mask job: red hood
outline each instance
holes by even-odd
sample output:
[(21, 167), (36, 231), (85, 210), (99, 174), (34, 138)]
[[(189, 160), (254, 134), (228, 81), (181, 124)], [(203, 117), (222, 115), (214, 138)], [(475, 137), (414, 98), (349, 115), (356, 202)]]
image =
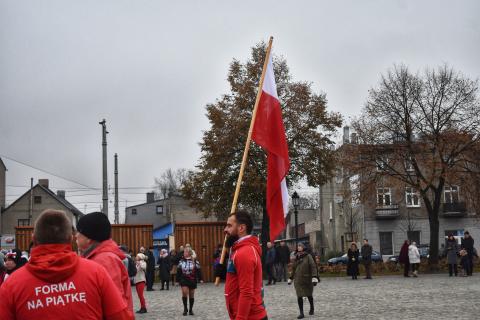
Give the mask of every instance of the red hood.
[(32, 248), (30, 261), (26, 264), (26, 268), (36, 277), (44, 281), (51, 283), (57, 283), (69, 277), (74, 273), (77, 266), (79, 257), (73, 252), (70, 244), (48, 244), (44, 245), (38, 245)]
[(111, 239), (107, 240), (106, 240), (99, 243), (98, 246), (85, 256), (85, 258), (90, 259), (97, 254), (107, 252), (112, 253), (118, 256), (121, 260), (125, 259), (126, 255), (120, 250), (117, 243)]
[(246, 236), (248, 237), (239, 240), (233, 245), (232, 250), (233, 251), (235, 251), (242, 247), (247, 246), (253, 246), (255, 250), (256, 250), (260, 257), (262, 256), (262, 250), (259, 243), (258, 238), (254, 236)]

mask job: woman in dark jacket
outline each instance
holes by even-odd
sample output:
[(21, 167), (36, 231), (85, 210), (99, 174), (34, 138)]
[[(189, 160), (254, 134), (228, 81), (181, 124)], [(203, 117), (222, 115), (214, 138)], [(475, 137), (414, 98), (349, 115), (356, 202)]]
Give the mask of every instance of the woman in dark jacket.
[(162, 249), (159, 256), (157, 263), (159, 267), (159, 272), (161, 284), (161, 289), (159, 290), (164, 290), (165, 282), (166, 284), (166, 290), (169, 290), (170, 276), (171, 263), (170, 258), (166, 249)]
[(352, 242), (351, 246), (348, 251), (347, 256), (348, 256), (347, 269), (347, 275), (350, 275), (352, 278), (352, 280), (356, 280), (359, 274), (359, 251), (357, 246), (355, 242)]
[(292, 271), (287, 284), (291, 284), (293, 278), (300, 314), (296, 319), (300, 319), (304, 318), (303, 307), (303, 297), (307, 297), (310, 304), (310, 315), (314, 315), (313, 292), (313, 288), (318, 282), (318, 271), (316, 265), (312, 256), (305, 251), (305, 246), (303, 243), (299, 243), (297, 247), (297, 251), (295, 255), (295, 259), (292, 267)]
[(408, 249), (410, 244), (409, 240), (405, 240), (405, 241), (401, 248), (399, 256), (399, 262), (404, 265), (404, 277), (409, 277), (409, 272), (410, 266), (408, 253)]
[(171, 269), (170, 270), (170, 279), (172, 282), (172, 286), (175, 286), (175, 280), (177, 272), (177, 266), (179, 262), (180, 258), (175, 249), (172, 249), (170, 252), (169, 257)]
[(459, 246), (452, 233), (448, 237), (446, 246), (445, 250), (446, 250), (447, 261), (449, 269), (449, 277), (453, 276), (453, 272), (457, 277), (458, 275), (457, 262), (457, 258), (459, 251)]

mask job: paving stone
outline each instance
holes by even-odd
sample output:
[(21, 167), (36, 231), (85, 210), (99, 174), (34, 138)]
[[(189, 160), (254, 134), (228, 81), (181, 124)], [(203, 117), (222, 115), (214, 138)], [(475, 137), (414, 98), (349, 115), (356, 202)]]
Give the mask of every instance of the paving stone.
[[(371, 280), (360, 279), (353, 281), (346, 277), (334, 278), (323, 278), (320, 284), (314, 289), (315, 316), (306, 315), (306, 319), (418, 319), (426, 320), (435, 319), (480, 319), (480, 276), (451, 278), (446, 275), (421, 275), (417, 278), (406, 278), (398, 276), (378, 277)], [(184, 317), (180, 291), (180, 287), (174, 287), (169, 291), (159, 291), (156, 283), (155, 291), (145, 292), (148, 313), (143, 315), (137, 315), (136, 319), (203, 319), (207, 320), (228, 319), (223, 292), (223, 285), (216, 287), (212, 284), (200, 284), (196, 292), (194, 310), (195, 316)], [(265, 302), (270, 319), (278, 319), (283, 320), (296, 319), (298, 311), (293, 285), (288, 286), (284, 281), (273, 286), (265, 286)], [(139, 308), (137, 294), (133, 288), (133, 294), (135, 310)], [(305, 310), (308, 314), (308, 301), (304, 301)]]

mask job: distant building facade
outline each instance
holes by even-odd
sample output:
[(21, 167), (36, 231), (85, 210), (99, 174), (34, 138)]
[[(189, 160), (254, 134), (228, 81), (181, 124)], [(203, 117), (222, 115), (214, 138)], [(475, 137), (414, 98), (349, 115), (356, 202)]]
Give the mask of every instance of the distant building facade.
[(32, 226), (42, 211), (49, 209), (55, 209), (64, 211), (71, 220), (73, 225), (76, 226), (79, 218), (83, 215), (78, 209), (65, 199), (65, 191), (59, 190), (56, 193), (49, 189), (49, 183), (48, 179), (40, 179), (36, 185), (21, 196), (15, 201), (2, 211), (1, 216), (0, 233), (2, 236), (15, 234), (15, 227), (20, 226)]
[(154, 229), (161, 227), (169, 223), (180, 222), (216, 221), (215, 217), (204, 218), (203, 213), (190, 206), (188, 200), (177, 194), (171, 194), (168, 198), (159, 200), (155, 199), (155, 193), (146, 193), (147, 200), (145, 203), (128, 207), (126, 208), (125, 221), (126, 224), (153, 224)]

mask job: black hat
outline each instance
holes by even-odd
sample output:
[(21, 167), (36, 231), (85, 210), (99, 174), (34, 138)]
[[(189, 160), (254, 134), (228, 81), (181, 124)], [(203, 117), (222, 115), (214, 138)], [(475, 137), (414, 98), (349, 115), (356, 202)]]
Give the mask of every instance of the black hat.
[(100, 212), (95, 212), (82, 216), (77, 223), (77, 231), (85, 236), (90, 239), (100, 242), (107, 240), (111, 237), (111, 225), (106, 215)]

